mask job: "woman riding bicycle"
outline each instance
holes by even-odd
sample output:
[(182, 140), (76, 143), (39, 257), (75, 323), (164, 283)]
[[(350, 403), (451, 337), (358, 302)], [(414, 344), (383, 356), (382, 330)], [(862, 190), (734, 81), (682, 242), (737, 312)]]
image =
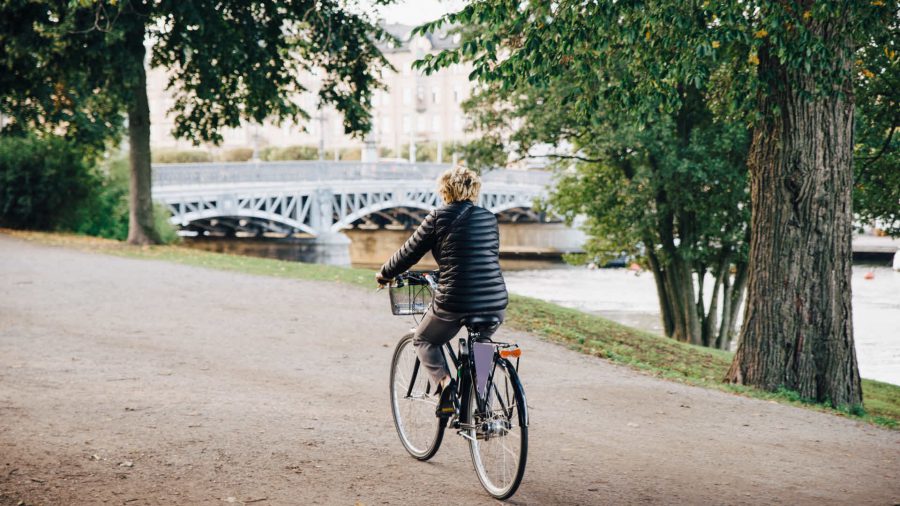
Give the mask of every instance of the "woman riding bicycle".
[[(436, 415), (445, 416), (453, 413), (452, 397), (455, 386), (441, 348), (456, 335), (462, 326), (462, 319), (473, 315), (496, 316), (502, 323), (508, 301), (507, 291), (499, 263), (499, 232), (496, 217), (489, 211), (474, 204), (477, 200), (481, 184), (479, 175), (461, 166), (446, 171), (438, 179), (438, 191), (445, 205), (430, 212), (414, 233), (382, 267), (376, 275), (376, 281), (383, 286), (414, 265), (430, 250), (439, 267), (440, 275), (433, 302), (415, 331), (414, 342), (419, 360), (432, 379), (440, 396)], [(496, 326), (481, 332), (482, 338), (488, 338), (497, 330)]]

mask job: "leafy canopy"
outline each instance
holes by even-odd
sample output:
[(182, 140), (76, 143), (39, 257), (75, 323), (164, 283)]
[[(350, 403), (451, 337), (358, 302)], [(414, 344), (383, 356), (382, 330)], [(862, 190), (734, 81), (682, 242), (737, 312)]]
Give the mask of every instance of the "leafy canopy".
[(321, 103), (334, 105), (343, 115), (347, 132), (365, 132), (371, 128), (370, 106), (372, 89), (378, 87), (378, 69), (388, 65), (376, 45), (388, 36), (365, 16), (349, 11), (341, 0), (288, 0), (238, 1), (116, 0), (68, 2), (48, 0), (29, 1), (19, 0), (0, 4), (0, 43), (4, 57), (0, 62), (0, 113), (12, 118), (5, 127), (5, 131), (50, 131), (62, 127), (69, 136), (96, 145), (118, 136), (124, 123), (123, 112), (136, 91), (138, 66), (143, 64), (144, 44), (149, 45), (150, 64), (168, 69), (168, 88), (174, 96), (175, 135), (195, 141), (221, 141), (221, 129), (239, 126), (242, 119), (259, 122), (265, 119), (301, 121), (309, 116), (299, 103), (300, 94), (306, 91), (300, 79), (311, 72), (321, 75), (323, 86), (317, 91)]
[[(775, 89), (783, 75), (756, 75), (762, 49), (778, 59), (786, 69), (816, 76), (813, 92), (830, 92), (848, 77), (848, 70), (832, 66), (835, 48), (826, 44), (813, 28), (835, 19), (846, 19), (858, 41), (896, 16), (896, 2), (828, 2), (751, 0), (744, 2), (687, 1), (619, 2), (567, 0), (548, 2), (537, 0), (475, 0), (460, 11), (416, 28), (422, 34), (446, 23), (478, 27), (459, 48), (424, 57), (417, 65), (428, 72), (464, 60), (473, 62), (472, 77), (512, 90), (524, 83), (540, 87), (549, 77), (563, 74), (580, 76), (574, 80), (583, 82), (593, 74), (616, 68), (616, 80), (600, 80), (594, 94), (637, 116), (649, 118), (657, 113), (678, 111), (684, 98), (683, 85), (717, 90), (720, 113), (753, 120), (757, 91)], [(596, 102), (586, 97), (579, 105), (581, 115), (597, 110)]]

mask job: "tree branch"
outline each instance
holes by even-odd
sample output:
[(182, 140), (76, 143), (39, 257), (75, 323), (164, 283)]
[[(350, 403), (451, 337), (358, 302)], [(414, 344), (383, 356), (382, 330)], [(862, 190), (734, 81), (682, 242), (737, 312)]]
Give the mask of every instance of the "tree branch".
[(862, 160), (866, 160), (864, 167), (867, 167), (874, 163), (885, 154), (890, 146), (893, 136), (899, 125), (895, 121), (890, 130), (888, 135), (883, 144), (879, 152), (872, 156), (868, 157), (857, 157), (857, 159)]

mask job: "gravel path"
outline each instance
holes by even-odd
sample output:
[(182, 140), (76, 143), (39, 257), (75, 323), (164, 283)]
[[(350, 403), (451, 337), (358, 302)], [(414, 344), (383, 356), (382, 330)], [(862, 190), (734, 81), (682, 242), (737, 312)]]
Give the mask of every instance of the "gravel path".
[[(0, 504), (264, 504), (493, 504), (474, 477), (464, 440), (449, 433), (435, 460), (422, 464), (405, 455), (393, 428), (387, 401), (387, 375), (393, 344), (410, 324), (389, 314), (384, 294), (343, 285), (275, 279), (41, 246), (0, 235)], [(821, 413), (663, 381), (505, 329), (499, 337), (516, 340), (524, 347), (522, 373), (531, 409), (531, 448), (525, 479), (513, 504), (895, 504), (900, 502), (900, 433)]]

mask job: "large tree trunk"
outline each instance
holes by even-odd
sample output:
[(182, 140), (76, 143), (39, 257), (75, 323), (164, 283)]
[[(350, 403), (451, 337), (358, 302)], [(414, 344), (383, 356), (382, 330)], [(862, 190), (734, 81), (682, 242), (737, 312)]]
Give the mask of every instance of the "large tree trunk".
[(132, 244), (156, 244), (161, 241), (154, 226), (153, 205), (151, 190), (150, 121), (145, 67), (144, 28), (142, 24), (134, 21), (134, 28), (129, 30), (127, 43), (135, 60), (133, 67), (132, 83), (128, 111), (128, 130), (130, 149), (130, 184), (129, 229), (127, 241)]
[[(836, 91), (810, 98), (815, 89), (814, 77), (785, 67), (764, 47), (760, 52), (759, 73), (769, 94), (760, 97), (761, 123), (755, 130), (749, 157), (752, 208), (749, 285), (746, 315), (736, 355), (726, 380), (773, 390), (784, 388), (798, 392), (804, 398), (852, 408), (862, 404), (861, 386), (854, 347), (851, 306), (851, 212), (853, 108), (849, 83), (842, 85), (843, 96)], [(850, 64), (849, 40), (841, 19), (826, 26), (810, 27), (835, 50), (835, 68), (846, 71)]]

